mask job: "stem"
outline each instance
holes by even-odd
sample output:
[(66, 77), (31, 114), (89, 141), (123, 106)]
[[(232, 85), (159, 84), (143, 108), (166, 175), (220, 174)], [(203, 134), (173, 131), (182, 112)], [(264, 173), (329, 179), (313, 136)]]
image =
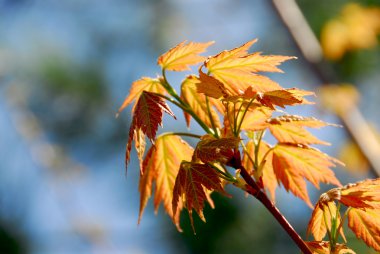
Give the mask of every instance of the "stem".
[(200, 139), (202, 136), (191, 133), (179, 132), (167, 132), (161, 135), (170, 135), (185, 136), (196, 138)]
[(260, 188), (247, 171), (241, 163), (240, 154), (238, 150), (235, 150), (235, 154), (234, 158), (230, 161), (229, 165), (236, 169), (240, 169), (240, 173), (241, 175), (248, 185), (247, 192), (260, 201), (275, 218), (282, 227), (297, 245), (301, 251), (305, 254), (312, 254), (311, 250), (310, 250), (306, 244), (290, 224), (277, 208), (270, 200), (264, 192)]
[(214, 131), (216, 137), (219, 138), (218, 132), (214, 122), (214, 119), (213, 119), (210, 107), (209, 102), (208, 96), (204, 96), (206, 97), (206, 103), (208, 116), (210, 120), (212, 127), (212, 128)]
[(166, 76), (165, 69), (162, 70), (162, 76), (163, 74), (164, 81), (162, 84), (169, 94), (174, 97), (176, 101), (166, 96), (160, 96), (168, 100), (174, 104), (179, 107), (184, 111), (192, 116), (195, 121), (201, 126), (204, 131), (211, 135), (217, 138), (217, 134), (204, 123), (195, 113), (187, 103), (180, 98), (176, 92), (168, 82)]

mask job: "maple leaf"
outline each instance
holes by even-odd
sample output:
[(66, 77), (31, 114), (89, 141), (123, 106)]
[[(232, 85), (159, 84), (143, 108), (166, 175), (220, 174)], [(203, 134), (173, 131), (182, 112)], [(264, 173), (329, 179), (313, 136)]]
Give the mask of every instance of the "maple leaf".
[(199, 55), (198, 55), (206, 50), (206, 48), (214, 43), (213, 41), (208, 42), (204, 43), (200, 43), (190, 42), (186, 44), (186, 41), (182, 42), (165, 53), (158, 58), (158, 64), (164, 69), (174, 71), (179, 71), (190, 70), (189, 65), (193, 65), (204, 61), (207, 58)]
[(208, 136), (200, 141), (198, 143), (194, 153), (196, 159), (200, 159), (202, 162), (207, 163), (216, 161), (226, 163), (234, 156), (234, 149), (238, 147), (240, 140), (239, 138), (233, 137), (224, 138), (216, 139)]
[(311, 208), (312, 206), (309, 199), (306, 187), (306, 183), (303, 178), (305, 178), (313, 184), (317, 188), (319, 188), (319, 182), (334, 184), (340, 186), (340, 182), (336, 178), (334, 172), (329, 168), (334, 166), (338, 161), (319, 151), (308, 147), (300, 146), (296, 146), (289, 144), (282, 144), (280, 143), (275, 146), (273, 150), (273, 166), (276, 177), (284, 186), (287, 191), (291, 191), (294, 195), (303, 199)]
[(312, 252), (314, 254), (356, 254), (354, 251), (349, 248), (344, 244), (336, 244), (335, 246), (335, 250), (333, 251), (331, 251), (330, 244), (330, 242), (326, 241), (307, 241), (306, 243)]
[(221, 184), (221, 180), (218, 175), (216, 171), (210, 166), (206, 164), (193, 163), (182, 161), (175, 183), (173, 193), (172, 209), (175, 215), (180, 201), (180, 197), (182, 197), (184, 206), (187, 208), (191, 222), (194, 232), (195, 232), (192, 215), (193, 208), (204, 222), (205, 218), (203, 214), (204, 201), (207, 200), (205, 189), (210, 190), (215, 190), (224, 193), (223, 188)]
[[(262, 96), (257, 96), (257, 100), (263, 104), (264, 105), (274, 110), (275, 109), (274, 105), (279, 106), (283, 108), (287, 105), (309, 104), (310, 104), (310, 102), (303, 98), (305, 91), (300, 90), (294, 88), (290, 89), (286, 89), (269, 91), (264, 93), (259, 94)], [(307, 94), (304, 96), (313, 94), (313, 93), (309, 94)]]
[(353, 184), (349, 184), (339, 189), (339, 193), (338, 198), (339, 202), (347, 206), (355, 208), (373, 208), (380, 209), (380, 178), (372, 179), (366, 180)]
[(162, 203), (165, 210), (172, 219), (178, 230), (181, 231), (179, 224), (179, 212), (182, 208), (182, 203), (178, 203), (176, 212), (173, 212), (172, 206), (173, 192), (176, 177), (182, 160), (190, 160), (194, 149), (179, 137), (172, 135), (161, 135), (155, 140), (155, 145), (150, 148), (143, 162), (142, 174), (141, 174), (139, 183), (140, 199), (140, 209), (138, 222), (140, 222), (142, 217), (143, 212), (152, 193), (153, 183), (156, 182), (155, 187), (154, 206), (155, 212), (157, 212), (160, 204)]
[(293, 58), (294, 57), (280, 56), (263, 56), (258, 52), (249, 55), (247, 52), (249, 48), (256, 40), (252, 40), (237, 48), (228, 51), (224, 51), (214, 56), (208, 58), (204, 65), (208, 69), (208, 73), (213, 75), (217, 79), (223, 83), (230, 94), (239, 94), (249, 87), (253, 87), (258, 91), (268, 91), (282, 88), (275, 82), (266, 77), (257, 74), (257, 72), (282, 72), (277, 67), (280, 63)]
[(136, 106), (133, 116), (133, 118), (129, 132), (129, 137), (127, 145), (125, 160), (127, 165), (129, 160), (133, 140), (136, 132), (141, 132), (149, 138), (152, 143), (154, 143), (154, 141), (158, 127), (158, 125), (162, 125), (162, 116), (164, 111), (175, 118), (174, 114), (162, 98), (152, 93), (145, 91), (144, 90), (141, 94)]
[(140, 166), (140, 170), (142, 170), (143, 157), (145, 152), (146, 145), (145, 136), (141, 129), (140, 130), (139, 128), (134, 130), (134, 136), (133, 138), (135, 142), (135, 148), (137, 152), (138, 157)]
[(285, 116), (276, 117), (269, 120), (269, 129), (272, 134), (279, 142), (284, 143), (301, 144), (305, 145), (312, 144), (316, 144), (331, 145), (327, 142), (321, 141), (306, 130), (302, 127), (314, 127), (318, 128), (323, 126), (330, 125), (321, 121), (317, 120), (313, 118), (305, 118), (298, 116), (285, 115)]
[[(132, 83), (131, 88), (128, 95), (121, 106), (118, 111), (118, 114), (122, 111), (130, 104), (135, 100), (139, 98), (143, 91), (146, 91), (154, 93), (162, 94), (166, 94), (166, 91), (161, 82), (162, 82), (161, 77), (154, 79), (147, 77), (142, 77), (142, 78)], [(135, 108), (135, 106), (133, 106), (132, 111), (133, 112)]]
[(348, 225), (350, 229), (354, 232), (357, 237), (361, 239), (369, 246), (373, 248), (377, 251), (380, 251), (380, 215), (379, 210), (374, 209), (370, 209), (362, 210), (363, 209), (350, 208), (348, 214)]
[(335, 204), (335, 202), (318, 202), (315, 207), (312, 214), (311, 218), (309, 222), (307, 230), (307, 234), (313, 233), (312, 234), (313, 236), (316, 241), (322, 241), (322, 240), (325, 236), (327, 232), (327, 230), (331, 230), (331, 215), (336, 215), (337, 208)]
[(199, 69), (199, 80), (200, 82), (196, 84), (197, 91), (198, 93), (202, 93), (208, 96), (218, 99), (222, 97), (227, 97), (228, 95), (227, 91), (222, 82), (211, 76), (207, 75), (200, 70), (202, 69)]
[[(194, 112), (208, 127), (213, 127), (208, 112), (206, 96), (197, 92), (197, 85), (199, 81), (196, 76), (192, 76), (187, 77), (182, 83), (181, 90), (181, 97), (191, 108)], [(209, 102), (211, 117), (215, 127), (220, 128), (220, 122), (218, 114), (213, 110), (212, 105), (219, 110), (217, 111), (223, 111), (223, 106), (221, 101), (212, 98), (208, 98)], [(185, 117), (188, 128), (189, 127), (191, 118), (190, 114), (184, 112)]]
[[(260, 172), (253, 172), (254, 167), (253, 162), (254, 164), (255, 152), (255, 146), (253, 141), (249, 140), (246, 144), (246, 149), (244, 152), (242, 161), (243, 165), (248, 171), (252, 175), (254, 175), (256, 180), (262, 179), (263, 184), (265, 188), (267, 188), (270, 194), (272, 200), (275, 201), (275, 191), (278, 185), (276, 177), (273, 170), (272, 162), (272, 158), (273, 154), (269, 151), (271, 146), (264, 141), (260, 141), (260, 146), (258, 152), (258, 159), (261, 165), (259, 165), (260, 169)], [(263, 161), (264, 155), (266, 155), (264, 163)]]

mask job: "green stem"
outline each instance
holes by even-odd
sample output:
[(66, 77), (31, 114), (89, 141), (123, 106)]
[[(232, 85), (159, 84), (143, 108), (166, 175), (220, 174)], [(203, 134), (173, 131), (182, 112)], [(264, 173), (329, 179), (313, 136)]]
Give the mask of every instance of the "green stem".
[(182, 136), (186, 136), (200, 139), (202, 136), (191, 133), (177, 132), (167, 132), (161, 135), (173, 135)]
[[(242, 117), (240, 122), (238, 126), (237, 132), (240, 132), (241, 127), (244, 120), (246, 114), (250, 106), (253, 102), (256, 97), (255, 95), (250, 101), (245, 109)], [(239, 108), (239, 112), (238, 114), (240, 113), (240, 109)]]
[(212, 116), (211, 110), (210, 108), (208, 96), (204, 96), (206, 97), (206, 103), (208, 116), (210, 120), (212, 127), (212, 128), (214, 131), (216, 137), (219, 138), (218, 132), (215, 125), (214, 120)]
[(173, 88), (169, 83), (167, 80), (166, 76), (165, 69), (162, 70), (162, 76), (163, 74), (164, 81), (162, 84), (163, 86), (170, 95), (175, 98), (177, 102), (175, 104), (174, 100), (169, 98), (165, 96), (168, 100), (174, 104), (182, 109), (182, 110), (191, 115), (196, 122), (201, 126), (204, 131), (211, 135), (215, 137), (217, 137), (213, 130), (208, 127), (195, 113), (187, 103), (181, 99)]

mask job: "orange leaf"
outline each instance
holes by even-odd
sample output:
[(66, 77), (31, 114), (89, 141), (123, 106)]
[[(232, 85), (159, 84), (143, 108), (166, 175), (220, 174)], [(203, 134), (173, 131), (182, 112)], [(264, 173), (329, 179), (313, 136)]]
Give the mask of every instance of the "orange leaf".
[(378, 179), (373, 179), (363, 181), (353, 184), (349, 184), (341, 188), (340, 189), (340, 197), (339, 201), (343, 204), (350, 207), (359, 208), (373, 208), (380, 209), (380, 178), (376, 178)]
[(135, 149), (136, 149), (140, 165), (140, 169), (142, 172), (142, 168), (143, 158), (146, 146), (145, 136), (141, 129), (135, 129), (134, 132), (134, 136), (133, 138), (135, 142)]
[[(183, 82), (181, 88), (181, 97), (191, 108), (194, 112), (207, 126), (212, 127), (207, 107), (206, 96), (197, 92), (196, 87), (199, 81), (195, 76), (188, 76)], [(212, 119), (215, 127), (220, 128), (220, 121), (218, 115), (212, 107), (213, 105), (220, 110), (224, 110), (221, 101), (209, 97), (210, 110)], [(191, 116), (185, 112), (185, 117), (188, 128), (190, 125)]]
[(175, 180), (182, 160), (190, 160), (193, 150), (189, 145), (178, 136), (168, 135), (161, 135), (156, 140), (155, 145), (150, 148), (143, 162), (143, 166), (142, 173), (139, 184), (140, 198), (140, 205), (139, 222), (140, 222), (143, 212), (152, 193), (153, 181), (155, 184), (154, 208), (157, 213), (160, 203), (163, 203), (164, 209), (172, 219), (178, 230), (180, 230), (179, 221), (179, 212), (182, 208), (182, 203), (178, 203), (176, 212), (173, 213), (172, 206), (173, 192)]
[(183, 203), (188, 210), (191, 222), (194, 232), (195, 232), (192, 216), (192, 210), (194, 209), (202, 220), (205, 221), (205, 218), (203, 214), (204, 201), (206, 201), (207, 197), (204, 188), (211, 190), (215, 190), (220, 192), (224, 192), (223, 188), (221, 184), (221, 180), (215, 170), (210, 166), (206, 164), (191, 163), (183, 161), (181, 165), (175, 182), (172, 206), (173, 212), (176, 213), (178, 205), (180, 201), (180, 197), (182, 197)]
[(199, 80), (200, 82), (196, 84), (197, 91), (198, 93), (202, 93), (213, 98), (218, 99), (222, 97), (227, 97), (228, 95), (224, 86), (220, 81), (215, 78), (204, 73), (199, 68)]
[[(131, 88), (128, 95), (121, 106), (118, 111), (118, 114), (130, 104), (135, 100), (138, 99), (142, 92), (145, 91), (161, 94), (166, 94), (166, 89), (162, 86), (161, 82), (161, 78), (154, 79), (147, 77), (142, 77), (142, 78), (132, 83)], [(135, 105), (132, 110), (133, 112), (135, 107)]]
[(231, 137), (229, 138), (222, 138), (218, 139), (210, 138), (204, 139), (198, 142), (195, 152), (195, 157), (205, 163), (217, 161), (224, 163), (226, 163), (233, 157), (234, 153), (234, 149), (237, 148), (240, 141), (240, 139), (235, 137)]
[(320, 140), (314, 136), (308, 131), (301, 127), (299, 123), (295, 124), (291, 121), (282, 121), (281, 118), (276, 118), (269, 121), (270, 125), (269, 124), (269, 129), (272, 134), (279, 142), (284, 143), (300, 144), (304, 145), (313, 144), (317, 144), (330, 145), (330, 143), (326, 142)]
[(312, 252), (314, 254), (356, 254), (354, 251), (349, 248), (344, 244), (338, 244), (338, 242), (335, 246), (335, 250), (332, 252), (331, 253), (330, 246), (330, 242), (326, 241), (308, 241), (306, 243)]
[(322, 240), (325, 236), (328, 230), (332, 231), (331, 230), (331, 222), (332, 218), (332, 214), (334, 219), (335, 217), (337, 208), (336, 207), (335, 202), (318, 202), (315, 207), (308, 225), (307, 232), (308, 234), (312, 233), (316, 241), (322, 241)]
[(267, 106), (272, 109), (275, 109), (275, 105), (280, 107), (285, 108), (285, 105), (293, 105), (302, 104), (305, 102), (310, 103), (301, 96), (300, 96), (295, 92), (299, 90), (294, 88), (292, 89), (275, 90), (266, 92), (257, 97), (257, 100), (263, 104), (263, 105)]
[(279, 117), (273, 118), (270, 121), (271, 124), (292, 123), (292, 125), (302, 127), (318, 128), (328, 126), (341, 127), (341, 126), (334, 124), (324, 122), (313, 117), (304, 117), (296, 115), (284, 115)]
[(213, 44), (215, 42), (211, 41), (206, 43), (200, 43), (190, 42), (186, 44), (186, 41), (179, 44), (171, 49), (167, 52), (158, 58), (158, 63), (163, 69), (175, 71), (179, 71), (190, 70), (189, 65), (193, 65), (204, 61), (207, 58), (202, 56), (197, 55), (205, 51), (207, 47)]
[(373, 248), (377, 251), (380, 251), (380, 214), (379, 210), (372, 209), (360, 210), (362, 209), (351, 208), (348, 213), (348, 225), (350, 229), (354, 232), (357, 237), (361, 239), (369, 246)]
[(334, 159), (315, 149), (299, 146), (295, 146), (288, 144), (279, 144), (274, 147), (273, 163), (274, 171), (279, 181), (282, 182), (286, 190), (290, 190), (293, 194), (299, 197), (312, 207), (308, 195), (305, 182), (303, 178), (305, 178), (311, 182), (316, 188), (319, 188), (319, 182), (334, 184), (340, 186), (340, 182), (336, 178), (333, 171), (329, 168), (335, 166)]
[(126, 155), (126, 164), (128, 164), (133, 139), (135, 135), (135, 131), (140, 131), (146, 135), (150, 140), (153, 144), (158, 127), (158, 125), (162, 125), (162, 116), (164, 111), (175, 118), (173, 113), (165, 102), (162, 98), (152, 93), (145, 91), (144, 90), (141, 94), (136, 106), (133, 116), (133, 118), (129, 132), (129, 139), (127, 144)]
[(229, 94), (234, 94), (234, 95), (243, 93), (248, 87), (253, 87), (255, 91), (267, 91), (281, 89), (281, 87), (275, 82), (266, 77), (257, 74), (257, 72), (265, 71), (266, 72), (282, 72), (277, 67), (280, 63), (293, 58), (294, 57), (280, 56), (263, 56), (259, 53), (247, 54), (249, 47), (257, 40), (252, 40), (237, 48), (228, 51), (224, 51), (219, 54), (208, 58), (204, 65), (208, 69), (208, 73), (212, 74), (213, 76), (224, 84)]

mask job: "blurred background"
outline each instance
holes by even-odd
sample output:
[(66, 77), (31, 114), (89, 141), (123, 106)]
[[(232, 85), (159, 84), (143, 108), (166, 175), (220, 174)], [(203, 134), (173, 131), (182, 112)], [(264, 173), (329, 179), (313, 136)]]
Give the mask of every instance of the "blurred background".
[[(319, 139), (330, 141), (331, 147), (317, 147), (347, 163), (347, 168), (336, 168), (336, 173), (343, 184), (354, 181), (378, 176), (378, 146), (380, 79), (380, 2), (376, 0), (346, 1), (342, 0), (296, 1), (283, 0), (281, 6), (263, 0), (143, 0), (139, 1), (127, 0), (0, 0), (0, 253), (132, 253), (299, 253), (298, 249), (267, 211), (258, 202), (231, 188), (227, 188), (233, 199), (214, 194), (216, 209), (206, 208), (207, 225), (196, 219), (197, 236), (193, 235), (186, 212), (182, 216), (184, 233), (178, 233), (162, 209), (155, 217), (151, 203), (147, 208), (141, 224), (137, 225), (139, 204), (138, 183), (138, 161), (133, 151), (131, 164), (126, 176), (124, 161), (125, 146), (131, 117), (129, 107), (116, 119), (115, 114), (129, 90), (131, 83), (143, 76), (155, 77), (160, 71), (156, 64), (157, 57), (171, 47), (184, 40), (203, 42), (213, 40), (217, 41), (206, 54), (214, 54), (224, 49), (230, 49), (254, 38), (260, 38), (252, 50), (270, 54), (294, 55), (299, 58), (281, 65), (285, 73), (269, 75), (284, 87), (296, 87), (319, 92), (317, 106), (303, 106), (288, 111), (344, 125), (344, 128), (327, 127), (314, 133)], [(277, 193), (277, 205), (303, 238), (312, 211), (303, 202), (280, 189)], [(358, 253), (374, 253), (348, 233), (349, 245)], [(174, 111), (180, 120), (175, 123), (170, 121), (165, 128), (180, 131), (187, 130), (180, 112)], [(309, 190), (313, 203), (329, 186), (322, 186), (320, 191), (310, 186)], [(284, 26), (290, 17), (302, 17), (296, 26)], [(169, 79), (178, 87), (183, 75), (170, 74)], [(296, 31), (302, 31), (297, 46)], [(308, 24), (312, 33), (307, 33)], [(192, 130), (199, 130), (193, 125)]]

